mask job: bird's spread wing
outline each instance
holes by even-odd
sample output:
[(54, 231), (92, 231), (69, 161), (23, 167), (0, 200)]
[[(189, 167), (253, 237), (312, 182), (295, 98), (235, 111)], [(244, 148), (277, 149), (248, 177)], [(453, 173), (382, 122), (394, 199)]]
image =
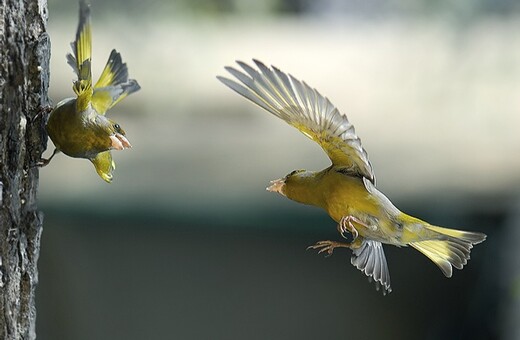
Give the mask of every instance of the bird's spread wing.
[(80, 1), (80, 5), (79, 22), (75, 41), (71, 43), (72, 48), (74, 55), (70, 54), (67, 55), (68, 64), (73, 68), (78, 77), (78, 80), (74, 82), (73, 89), (77, 96), (77, 111), (81, 112), (87, 109), (90, 103), (93, 91), (92, 86), (91, 59), (92, 44), (90, 17), (90, 8), (84, 1)]
[(330, 101), (304, 82), (298, 80), (274, 67), (269, 68), (259, 61), (253, 60), (259, 71), (242, 62), (237, 62), (245, 73), (231, 67), (225, 67), (240, 83), (223, 77), (216, 77), (222, 82), (236, 92), (295, 127), (308, 137), (318, 143), (328, 155), (335, 167), (350, 175), (368, 178), (371, 182), (375, 182), (375, 176), (367, 154), (361, 144), (360, 138), (355, 134), (355, 129), (345, 116)]
[(98, 114), (103, 114), (127, 96), (139, 90), (140, 88), (139, 84), (134, 79), (128, 79), (128, 69), (126, 63), (123, 63), (121, 56), (116, 50), (112, 50), (106, 65), (99, 79), (94, 87), (94, 91), (92, 99), (92, 105)]
[(365, 239), (364, 239), (360, 247), (353, 249), (353, 254), (351, 258), (351, 263), (360, 270), (366, 274), (369, 278), (374, 280), (376, 284), (378, 291), (381, 286), (383, 290), (383, 294), (390, 293), (391, 291), (389, 270), (388, 269), (385, 255), (381, 242)]

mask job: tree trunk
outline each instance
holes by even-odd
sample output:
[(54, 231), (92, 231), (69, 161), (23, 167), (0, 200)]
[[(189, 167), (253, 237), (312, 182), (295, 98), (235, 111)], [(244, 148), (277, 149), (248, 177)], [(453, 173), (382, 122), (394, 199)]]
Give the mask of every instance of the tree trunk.
[(46, 0), (0, 0), (0, 339), (35, 339), (35, 321), (36, 317), (35, 300), (35, 289), (38, 281), (37, 266), (42, 228), (43, 214), (37, 210), (37, 196), (39, 168), (35, 166), (46, 146), (47, 138), (43, 125), (46, 115), (43, 109), (49, 105), (47, 94), (49, 79), (50, 40), (46, 32), (48, 14)]

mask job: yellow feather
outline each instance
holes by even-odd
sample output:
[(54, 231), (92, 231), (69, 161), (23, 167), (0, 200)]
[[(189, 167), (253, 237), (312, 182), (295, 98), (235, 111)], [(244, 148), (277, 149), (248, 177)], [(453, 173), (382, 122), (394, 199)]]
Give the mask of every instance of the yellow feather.
[(106, 151), (98, 154), (95, 158), (91, 159), (91, 163), (92, 162), (99, 176), (104, 180), (109, 183), (113, 180), (113, 171), (115, 168), (115, 162), (112, 160), (111, 151)]
[(104, 87), (111, 85), (115, 77), (114, 70), (113, 72), (112, 65), (109, 60), (104, 69), (97, 82), (96, 83), (95, 88), (99, 88)]
[(92, 96), (93, 91), (92, 86), (91, 61), (92, 42), (90, 19), (90, 8), (86, 5), (84, 1), (80, 1), (80, 15), (76, 39), (74, 43), (74, 51), (76, 62), (78, 76), (78, 80), (74, 82), (73, 90), (78, 97), (76, 107), (78, 112), (82, 112), (89, 108), (89, 106)]
[(92, 97), (92, 106), (97, 113), (101, 114), (105, 114), (107, 110), (113, 106), (113, 99), (110, 93), (111, 92), (103, 91), (95, 91)]
[[(80, 79), (85, 79), (81, 76), (85, 73), (82, 71), (82, 67), (87, 66), (90, 68), (90, 64), (92, 51), (92, 40), (90, 18), (90, 9), (84, 1), (80, 1), (80, 20), (78, 25), (78, 29), (75, 44), (75, 53)], [(85, 64), (86, 60), (89, 63)]]
[(410, 245), (422, 253), (438, 266), (446, 277), (452, 277), (452, 266), (449, 260), (445, 259), (449, 254), (449, 250), (447, 245), (445, 241), (424, 241), (419, 243), (411, 243)]

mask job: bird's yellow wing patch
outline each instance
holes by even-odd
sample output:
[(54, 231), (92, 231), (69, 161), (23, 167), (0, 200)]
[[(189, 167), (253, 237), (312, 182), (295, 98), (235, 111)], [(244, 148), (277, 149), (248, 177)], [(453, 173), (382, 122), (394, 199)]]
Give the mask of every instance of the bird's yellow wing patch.
[(74, 82), (73, 89), (77, 96), (77, 111), (81, 112), (87, 109), (90, 103), (93, 91), (92, 86), (91, 60), (92, 50), (92, 40), (90, 18), (90, 8), (84, 1), (80, 1), (79, 22), (75, 41), (71, 43), (72, 48), (74, 55), (70, 54), (67, 55), (67, 59), (69, 64), (74, 70), (78, 77), (78, 79)]
[(106, 65), (99, 79), (94, 87), (94, 91), (92, 99), (92, 105), (98, 114), (103, 114), (123, 99), (134, 92), (138, 91), (140, 88), (139, 84), (134, 79), (128, 79), (128, 69), (126, 63), (123, 63), (121, 56), (116, 50), (112, 50)]
[(95, 89), (93, 94), (92, 101), (92, 105), (95, 111), (99, 114), (100, 114), (104, 115), (109, 108), (111, 108), (114, 101), (110, 91), (97, 91)]
[(128, 70), (126, 64), (122, 62), (121, 55), (114, 48), (111, 53), (103, 71), (101, 75), (96, 83), (95, 88), (100, 88), (120, 84), (126, 82), (128, 79)]
[(335, 167), (350, 175), (364, 177), (375, 183), (375, 176), (367, 154), (363, 148), (353, 126), (343, 114), (325, 97), (304, 82), (298, 80), (274, 67), (269, 68), (259, 61), (254, 60), (259, 71), (242, 62), (237, 62), (245, 73), (230, 67), (225, 68), (241, 83), (222, 77), (217, 78), (236, 92), (295, 127), (305, 135), (319, 144), (327, 154)]

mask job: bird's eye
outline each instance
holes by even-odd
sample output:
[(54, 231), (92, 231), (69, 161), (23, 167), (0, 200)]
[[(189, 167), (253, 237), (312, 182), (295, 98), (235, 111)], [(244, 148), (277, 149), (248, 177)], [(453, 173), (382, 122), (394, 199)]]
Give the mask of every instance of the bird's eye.
[(120, 130), (121, 129), (120, 125), (116, 123), (115, 125), (114, 123), (114, 129), (116, 130)]

